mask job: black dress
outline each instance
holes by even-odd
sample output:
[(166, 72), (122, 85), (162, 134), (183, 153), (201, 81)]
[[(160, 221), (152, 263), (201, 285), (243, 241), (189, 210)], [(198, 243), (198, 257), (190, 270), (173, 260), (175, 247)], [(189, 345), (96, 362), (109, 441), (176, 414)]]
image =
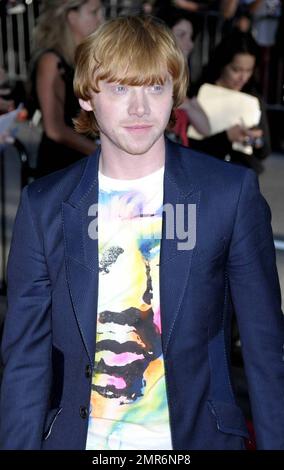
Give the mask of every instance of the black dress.
[[(40, 177), (61, 169), (62, 169), (86, 156), (82, 153), (63, 144), (61, 144), (51, 139), (43, 132), (42, 138), (39, 146), (37, 163), (36, 176)], [(67, 126), (74, 128), (72, 120), (74, 118), (78, 115), (80, 108), (78, 100), (74, 95), (73, 86), (74, 69), (54, 50), (44, 50), (41, 54), (37, 56), (32, 73), (32, 93), (35, 100), (35, 106), (40, 108), (36, 91), (36, 79), (37, 67), (39, 60), (45, 53), (50, 52), (54, 53), (59, 59), (58, 68), (64, 81), (65, 85), (64, 121)]]

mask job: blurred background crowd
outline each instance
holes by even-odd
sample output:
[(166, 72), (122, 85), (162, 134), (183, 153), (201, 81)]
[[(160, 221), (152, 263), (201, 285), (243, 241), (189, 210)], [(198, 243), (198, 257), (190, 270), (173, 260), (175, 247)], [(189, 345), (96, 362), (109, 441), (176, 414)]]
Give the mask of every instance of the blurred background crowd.
[[(53, 0), (0, 0), (1, 35), (0, 50), (0, 112), (4, 113), (22, 103), (27, 112), (21, 114), (45, 132), (36, 155), (30, 156), (29, 165), (38, 170), (38, 176), (71, 163), (81, 156), (89, 154), (94, 148), (89, 141), (71, 132), (73, 118), (77, 111), (77, 103), (72, 102), (72, 79), (75, 47), (83, 37), (93, 31), (103, 20), (117, 15), (142, 12), (158, 16), (170, 26), (187, 59), (190, 72), (191, 82), (188, 92), (188, 99), (178, 112), (176, 127), (170, 134), (185, 145), (191, 145), (219, 157), (244, 163), (243, 156), (230, 155), (228, 142), (244, 142), (245, 138), (256, 144), (253, 148), (253, 158), (247, 160), (247, 166), (253, 166), (259, 174), (263, 166), (258, 162), (271, 154), (271, 143), (274, 151), (284, 151), (284, 140), (281, 127), (283, 112), (283, 9), (281, 0), (216, 0), (199, 1), (177, 0), (149, 0), (145, 2), (138, 0), (79, 1)], [(210, 128), (195, 98), (202, 83), (209, 83), (244, 92), (257, 96), (260, 102), (262, 121), (258, 127), (262, 130), (245, 133), (243, 128), (228, 129), (222, 139), (206, 139), (210, 134)], [(52, 103), (54, 80), (61, 91), (63, 119), (59, 119), (60, 107)], [(187, 136), (187, 127), (190, 123), (204, 138), (201, 143), (189, 142)], [(61, 144), (61, 162), (50, 163), (48, 153), (57, 147), (51, 144)], [(220, 156), (220, 143), (224, 153)], [(64, 94), (69, 97), (65, 101)], [(70, 151), (65, 155), (66, 148)]]
[[(106, 19), (120, 15), (142, 13), (157, 16), (171, 28), (189, 66), (190, 82), (187, 99), (175, 113), (175, 122), (166, 130), (169, 138), (232, 164), (240, 164), (251, 168), (258, 174), (262, 191), (272, 208), (272, 221), (281, 285), (284, 290), (284, 219), (283, 215), (284, 185), (284, 110), (283, 95), (284, 49), (283, 0), (208, 0), (200, 1), (178, 0), (37, 0), (0, 0), (0, 279), (0, 325), (4, 316), (6, 298), (5, 270), (14, 219), (22, 187), (34, 179), (64, 167), (93, 152), (98, 143), (98, 136), (82, 136), (74, 131), (72, 119), (76, 117), (79, 107), (73, 92), (74, 55), (76, 47), (86, 35), (90, 34)], [(239, 92), (245, 95), (257, 111), (255, 121), (250, 124), (239, 118), (245, 114)], [(206, 104), (212, 90), (219, 93), (220, 99), (210, 111)], [(237, 367), (241, 366), (238, 339), (236, 334), (234, 359)], [(239, 105), (235, 116), (230, 99)], [(242, 394), (242, 375), (239, 379), (240, 397)]]

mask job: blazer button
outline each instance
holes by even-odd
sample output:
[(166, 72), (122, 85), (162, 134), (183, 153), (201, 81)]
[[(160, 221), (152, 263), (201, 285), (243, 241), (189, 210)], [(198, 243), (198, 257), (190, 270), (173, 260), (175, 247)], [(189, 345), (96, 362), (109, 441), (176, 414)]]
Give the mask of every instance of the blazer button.
[(88, 411), (87, 407), (83, 406), (81, 406), (80, 409), (80, 415), (82, 419), (86, 419), (88, 416)]
[(90, 364), (86, 365), (85, 372), (86, 379), (87, 377), (88, 379), (92, 377), (92, 369), (90, 365), (88, 365)]

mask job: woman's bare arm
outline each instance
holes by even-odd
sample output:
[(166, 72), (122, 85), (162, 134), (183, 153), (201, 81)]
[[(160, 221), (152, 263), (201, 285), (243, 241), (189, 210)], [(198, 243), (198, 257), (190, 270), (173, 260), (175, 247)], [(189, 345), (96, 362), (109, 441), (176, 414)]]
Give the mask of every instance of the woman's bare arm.
[(175, 6), (179, 7), (192, 12), (195, 12), (199, 10), (199, 4), (193, 1), (181, 0), (175, 0), (174, 2)]
[(198, 132), (204, 136), (208, 136), (210, 133), (210, 126), (208, 118), (203, 109), (198, 102), (196, 98), (191, 99), (187, 98), (184, 102), (180, 107), (186, 111), (190, 121), (190, 123)]
[(59, 60), (57, 56), (52, 52), (48, 52), (43, 55), (39, 61), (37, 69), (36, 84), (37, 93), (43, 119), (43, 125), (46, 135), (51, 139), (61, 144), (65, 145), (82, 153), (88, 155), (94, 151), (96, 147), (94, 142), (87, 138), (78, 134), (64, 122), (65, 85), (58, 68)]
[(233, 18), (236, 12), (239, 2), (239, 0), (222, 0), (220, 3), (220, 11), (224, 19), (229, 19)]

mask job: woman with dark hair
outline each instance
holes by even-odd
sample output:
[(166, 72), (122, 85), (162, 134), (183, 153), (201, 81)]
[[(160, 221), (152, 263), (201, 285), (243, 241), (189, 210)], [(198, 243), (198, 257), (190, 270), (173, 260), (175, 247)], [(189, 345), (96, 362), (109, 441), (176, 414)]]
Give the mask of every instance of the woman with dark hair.
[[(202, 135), (208, 135), (210, 128), (207, 117), (202, 108), (194, 96), (190, 100), (188, 95), (182, 104), (175, 112), (176, 123), (169, 135), (176, 141), (188, 147), (189, 143), (187, 134), (188, 126), (191, 125)], [(167, 23), (173, 32), (177, 42), (183, 53), (189, 68), (189, 73), (191, 76), (190, 58), (194, 45), (194, 25), (190, 16), (183, 14), (176, 10), (174, 10), (172, 15), (169, 19)]]
[[(208, 135), (210, 129), (207, 117), (199, 104), (195, 98), (189, 99), (189, 87), (186, 99), (184, 101), (175, 112), (175, 126), (169, 126), (167, 135), (173, 140), (187, 146), (189, 145), (187, 133), (189, 125), (192, 125), (201, 135)], [(167, 13), (161, 14), (160, 18), (170, 27), (183, 54), (187, 62), (189, 69), (189, 75), (191, 75), (190, 58), (194, 45), (194, 30), (195, 26), (190, 15), (173, 8), (170, 15), (168, 11)]]
[[(233, 126), (220, 133), (211, 136), (199, 141), (191, 139), (191, 147), (219, 158), (253, 168), (259, 174), (262, 170), (261, 160), (268, 156), (270, 152), (270, 143), (269, 132), (264, 105), (257, 94), (254, 82), (254, 73), (258, 58), (258, 47), (251, 34), (238, 31), (233, 31), (231, 34), (226, 36), (217, 47), (204, 73), (199, 86), (204, 83), (208, 83), (229, 89), (250, 94), (257, 97), (260, 101), (261, 117), (258, 126), (248, 130), (242, 123)], [(233, 148), (234, 143), (245, 145), (249, 143), (252, 147), (252, 154), (248, 155), (247, 153)]]

